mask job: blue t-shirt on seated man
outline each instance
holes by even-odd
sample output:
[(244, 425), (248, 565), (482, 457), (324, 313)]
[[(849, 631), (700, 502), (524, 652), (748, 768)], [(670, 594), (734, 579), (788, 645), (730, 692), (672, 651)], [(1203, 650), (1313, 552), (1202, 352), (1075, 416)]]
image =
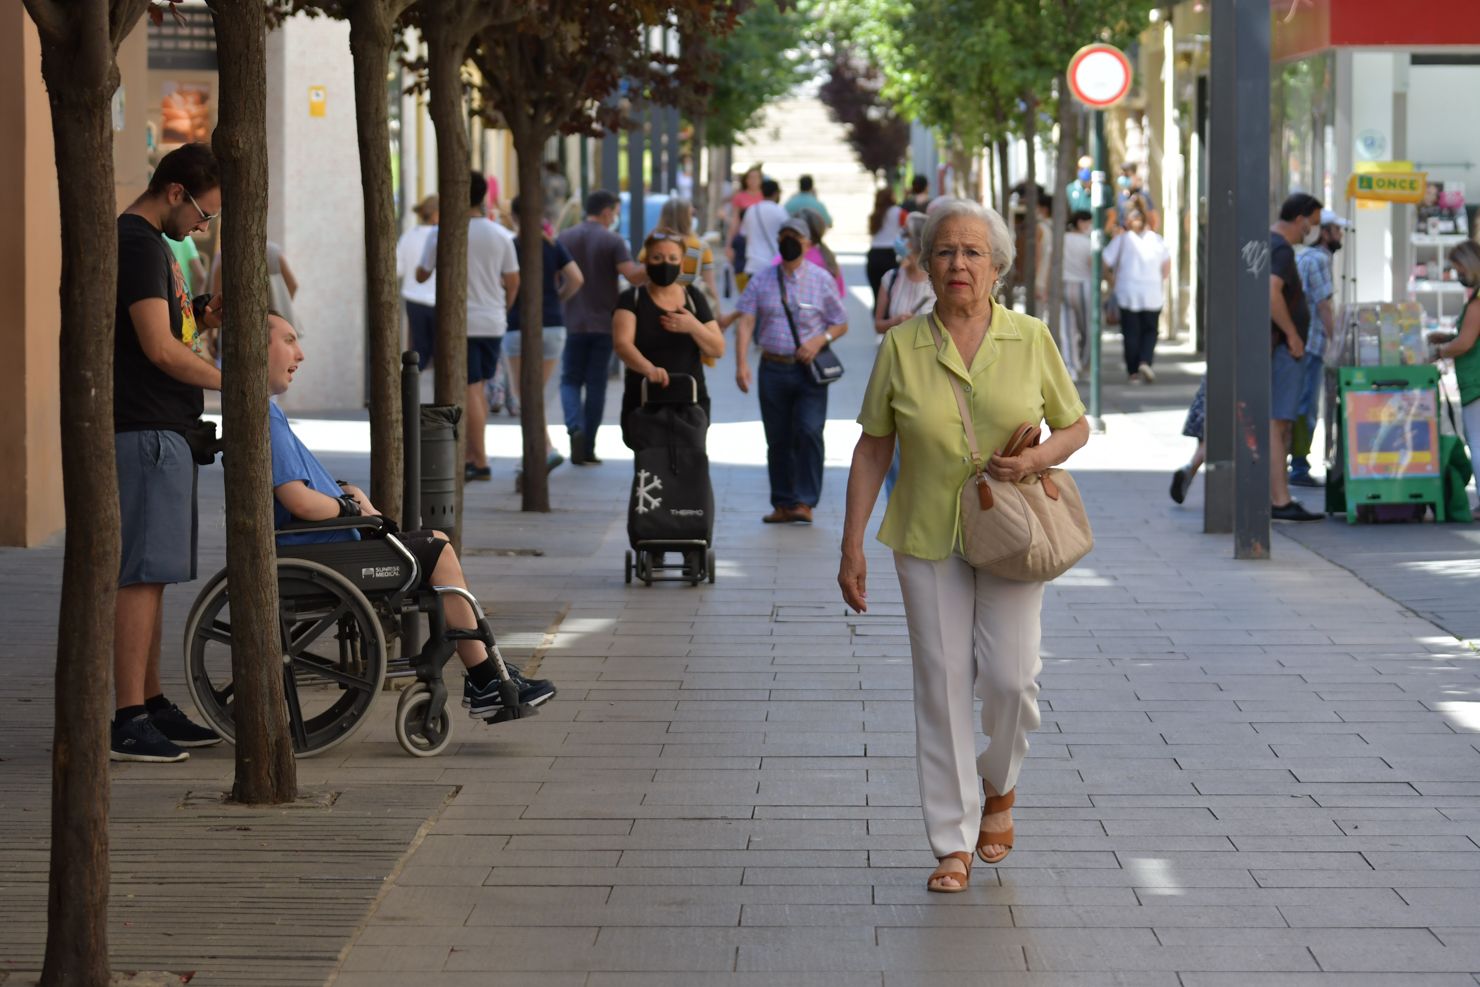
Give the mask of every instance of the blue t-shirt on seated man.
[[(282, 409), (274, 401), (270, 406), (270, 437), (272, 461), (272, 485), (274, 489), (294, 481), (301, 481), (311, 490), (337, 499), (349, 492), (349, 487), (342, 489), (325, 468), (293, 432)], [(281, 533), (277, 536), (278, 544), (307, 544), (359, 539), (359, 532), (352, 530)], [(279, 529), (296, 519), (280, 500), (274, 497), (274, 526)]]

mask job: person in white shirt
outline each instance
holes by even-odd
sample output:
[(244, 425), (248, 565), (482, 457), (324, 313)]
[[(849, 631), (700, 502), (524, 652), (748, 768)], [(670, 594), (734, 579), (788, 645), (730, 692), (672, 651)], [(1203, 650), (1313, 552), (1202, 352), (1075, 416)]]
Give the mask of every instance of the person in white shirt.
[[(499, 231), (499, 226), (484, 216), (482, 206), (488, 187), (482, 175), (473, 171), (470, 183), (470, 205), (468, 216), (467, 277), (467, 387), (466, 406), (468, 432), (465, 480), (491, 480), (485, 449), (485, 429), (489, 405), (483, 395), (485, 382), (496, 373), (502, 340), (507, 330), (507, 309), (517, 295), (520, 283), (517, 251), (512, 238)], [(435, 229), (428, 238), (415, 276), (418, 282), (427, 283), (435, 269), (438, 234)]]
[(1089, 335), (1089, 302), (1092, 273), (1091, 212), (1079, 210), (1071, 214), (1063, 245), (1064, 316), (1060, 321), (1060, 337), (1058, 341), (1066, 366), (1072, 378), (1077, 380), (1088, 364), (1087, 347)]
[(1128, 377), (1130, 384), (1150, 383), (1156, 378), (1152, 366), (1161, 309), (1164, 303), (1163, 283), (1170, 271), (1170, 255), (1161, 236), (1148, 228), (1145, 213), (1139, 208), (1131, 207), (1125, 215), (1125, 230), (1110, 243), (1103, 255), (1104, 265), (1114, 273), (1114, 295), (1121, 314), (1120, 328), (1123, 336)]
[(435, 231), (438, 220), (438, 200), (436, 195), (429, 195), (412, 210), (418, 219), (418, 224), (407, 229), (399, 239), (396, 250), (396, 274), (401, 283), (401, 295), (407, 312), (410, 346), (419, 356), (419, 369), (425, 370), (433, 358), (435, 343), (435, 275), (424, 282), (417, 281), (416, 272), (424, 253), (426, 242)]
[(779, 231), (791, 215), (779, 204), (780, 188), (778, 183), (770, 178), (762, 181), (761, 190), (763, 198), (748, 208), (741, 224), (741, 232), (746, 238), (745, 274), (750, 275), (764, 271), (772, 266), (779, 252)]

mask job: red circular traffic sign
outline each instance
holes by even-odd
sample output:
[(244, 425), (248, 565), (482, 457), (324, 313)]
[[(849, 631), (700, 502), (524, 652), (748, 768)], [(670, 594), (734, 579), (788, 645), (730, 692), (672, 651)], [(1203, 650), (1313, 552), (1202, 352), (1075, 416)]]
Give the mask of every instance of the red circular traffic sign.
[(1080, 49), (1072, 58), (1067, 73), (1068, 84), (1074, 96), (1089, 107), (1099, 109), (1110, 107), (1121, 101), (1129, 92), (1132, 82), (1132, 67), (1128, 57), (1119, 49), (1109, 44), (1095, 43)]

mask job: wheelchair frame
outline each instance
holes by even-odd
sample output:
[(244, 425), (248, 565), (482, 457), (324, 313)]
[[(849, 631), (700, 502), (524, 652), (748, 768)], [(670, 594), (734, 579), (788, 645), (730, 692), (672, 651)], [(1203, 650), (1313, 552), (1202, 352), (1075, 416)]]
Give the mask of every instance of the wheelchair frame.
[[(277, 561), (284, 697), (296, 756), (307, 757), (326, 752), (351, 737), (363, 724), (371, 704), (387, 678), (416, 678), (400, 695), (395, 718), (396, 740), (407, 753), (421, 757), (438, 755), (451, 743), (454, 731), (442, 669), (462, 639), (481, 641), (495, 665), (502, 707), (488, 722), (499, 723), (536, 714), (535, 708), (519, 705), (518, 691), (477, 598), (459, 586), (416, 587), (422, 578), (415, 558), (381, 518), (362, 516), (286, 524), (278, 533), (358, 530), (361, 540), (280, 546)], [(198, 710), (209, 725), (229, 741), (234, 741), (230, 668), (230, 622), (221, 616), (229, 606), (225, 569), (210, 578), (193, 605), (186, 623), (184, 646), (187, 686)], [(387, 640), (399, 636), (402, 616), (413, 613), (428, 614), (428, 634), (419, 653), (388, 658)], [(448, 629), (442, 604), (444, 595), (458, 595), (472, 606), (477, 626), (469, 630)], [(332, 657), (321, 652), (329, 639), (336, 645)]]

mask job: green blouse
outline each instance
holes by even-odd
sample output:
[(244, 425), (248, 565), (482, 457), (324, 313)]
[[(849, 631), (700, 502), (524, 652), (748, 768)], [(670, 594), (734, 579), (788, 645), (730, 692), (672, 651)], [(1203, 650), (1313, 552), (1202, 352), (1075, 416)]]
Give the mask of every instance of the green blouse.
[(959, 500), (961, 489), (973, 471), (960, 414), (946, 374), (959, 378), (970, 407), (983, 456), (999, 451), (1020, 423), (1044, 420), (1055, 430), (1070, 426), (1081, 418), (1085, 410), (1048, 328), (1040, 321), (1001, 306), (993, 300), (991, 325), (968, 371), (949, 334), (942, 331), (945, 346), (937, 351), (927, 316), (916, 317), (891, 329), (880, 344), (858, 421), (865, 433), (881, 438), (896, 434), (902, 467), (877, 538), (901, 553), (928, 560), (945, 559), (960, 547)]

